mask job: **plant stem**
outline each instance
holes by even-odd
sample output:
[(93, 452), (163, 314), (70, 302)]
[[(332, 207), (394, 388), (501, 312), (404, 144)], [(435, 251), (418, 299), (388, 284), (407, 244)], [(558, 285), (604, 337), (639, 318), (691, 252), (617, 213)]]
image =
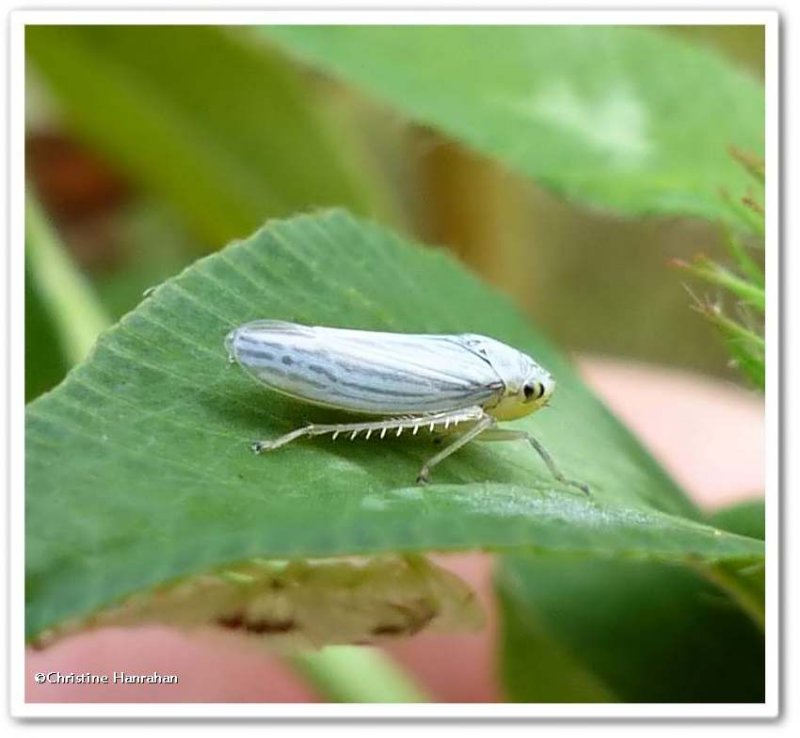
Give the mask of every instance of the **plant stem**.
[(96, 298), (90, 285), (71, 260), (66, 249), (48, 222), (41, 208), (30, 193), (26, 199), (25, 236), (26, 253), (34, 285), (47, 309), (59, 336), (65, 356), (70, 364), (77, 364), (87, 356), (98, 335), (110, 325), (110, 320)]
[(703, 258), (694, 264), (686, 266), (687, 270), (711, 283), (726, 288), (742, 301), (763, 312), (765, 308), (765, 293), (763, 287), (753, 283), (733, 273), (724, 267)]
[(329, 646), (317, 652), (310, 652), (292, 657), (291, 663), (320, 693), (331, 701), (350, 703), (409, 703), (428, 702), (429, 698), (391, 660), (376, 649), (363, 646)]
[(751, 257), (747, 251), (744, 245), (732, 231), (728, 229), (725, 234), (725, 239), (727, 247), (739, 268), (748, 280), (753, 284), (763, 289), (765, 285), (765, 280), (763, 272)]

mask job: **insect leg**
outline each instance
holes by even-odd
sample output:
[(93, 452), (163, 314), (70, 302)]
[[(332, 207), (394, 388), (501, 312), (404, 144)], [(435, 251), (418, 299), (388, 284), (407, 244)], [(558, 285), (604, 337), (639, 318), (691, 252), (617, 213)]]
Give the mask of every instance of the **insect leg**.
[(454, 411), (397, 418), (384, 418), (380, 420), (340, 424), (311, 424), (290, 432), (273, 440), (261, 440), (251, 443), (251, 449), (256, 453), (276, 449), (302, 437), (332, 434), (334, 440), (341, 435), (353, 440), (363, 432), (367, 440), (373, 432), (380, 431), (380, 438), (384, 438), (389, 430), (396, 431), (395, 436), (400, 436), (404, 430), (411, 430), (415, 435), (421, 427), (433, 429), (438, 425), (445, 425), (448, 429), (460, 423), (471, 423), (484, 417), (483, 409), (476, 406)]
[(314, 436), (332, 433), (334, 441), (340, 435), (349, 437), (353, 441), (360, 433), (365, 432), (367, 439), (373, 432), (380, 431), (380, 437), (384, 438), (388, 430), (396, 430), (397, 437), (407, 428), (414, 427), (421, 419), (412, 417), (407, 419), (387, 418), (376, 421), (359, 422), (342, 424), (311, 424), (288, 433), (276, 439), (256, 441), (251, 444), (251, 449), (256, 453), (276, 449), (304, 436)]
[(426, 462), (421, 469), (417, 477), (417, 483), (423, 484), (427, 482), (429, 478), (431, 468), (436, 465), (483, 432), (495, 424), (495, 419), (487, 414), (483, 414), (473, 426), (467, 431), (458, 437), (449, 445)]
[(273, 440), (254, 441), (250, 446), (254, 453), (274, 450), (304, 436), (314, 436), (332, 433), (335, 438), (342, 434), (350, 434), (351, 441), (359, 433), (363, 431), (371, 432), (375, 430), (381, 430), (388, 427), (386, 420), (377, 422), (367, 422), (344, 424), (311, 424), (290, 432)]
[(269, 450), (273, 450), (304, 436), (312, 435), (315, 428), (320, 426), (308, 425), (288, 433), (273, 440), (258, 440), (251, 443), (251, 450), (257, 454)]
[(525, 431), (508, 429), (493, 428), (485, 434), (481, 440), (494, 441), (526, 440), (536, 451), (542, 459), (555, 479), (560, 482), (580, 489), (583, 493), (589, 495), (590, 491), (589, 487), (584, 483), (572, 480), (564, 476), (549, 453), (535, 437)]

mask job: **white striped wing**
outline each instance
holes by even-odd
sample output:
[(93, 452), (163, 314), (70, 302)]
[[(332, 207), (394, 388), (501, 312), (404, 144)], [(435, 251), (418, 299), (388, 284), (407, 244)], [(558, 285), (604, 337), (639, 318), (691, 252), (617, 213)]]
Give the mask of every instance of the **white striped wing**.
[(277, 321), (262, 320), (244, 324), (228, 335), (226, 342), (230, 355), (248, 372), (270, 388), (307, 402), (360, 413), (384, 415), (437, 412), (483, 404), (503, 394), (504, 383), (487, 358), (469, 346), (473, 340), (481, 337), (384, 333), (319, 327), (310, 327)]

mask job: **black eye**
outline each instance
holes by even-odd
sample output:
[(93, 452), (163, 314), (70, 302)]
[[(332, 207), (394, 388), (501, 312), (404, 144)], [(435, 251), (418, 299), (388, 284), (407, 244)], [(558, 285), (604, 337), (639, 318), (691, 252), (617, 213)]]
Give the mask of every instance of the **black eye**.
[(542, 384), (537, 382), (538, 383), (526, 384), (523, 389), (526, 400), (539, 399), (544, 393), (544, 388)]

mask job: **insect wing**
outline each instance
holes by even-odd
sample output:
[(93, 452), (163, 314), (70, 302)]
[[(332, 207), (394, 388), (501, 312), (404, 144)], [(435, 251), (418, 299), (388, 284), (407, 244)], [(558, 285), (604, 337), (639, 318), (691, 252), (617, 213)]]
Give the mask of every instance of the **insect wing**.
[(307, 402), (367, 414), (413, 414), (444, 411), (483, 404), (502, 393), (503, 383), (489, 361), (469, 348), (461, 336), (399, 334), (304, 326), (276, 321), (256, 321), (239, 327), (228, 336), (227, 343), (231, 356), (253, 376), (271, 388)]

